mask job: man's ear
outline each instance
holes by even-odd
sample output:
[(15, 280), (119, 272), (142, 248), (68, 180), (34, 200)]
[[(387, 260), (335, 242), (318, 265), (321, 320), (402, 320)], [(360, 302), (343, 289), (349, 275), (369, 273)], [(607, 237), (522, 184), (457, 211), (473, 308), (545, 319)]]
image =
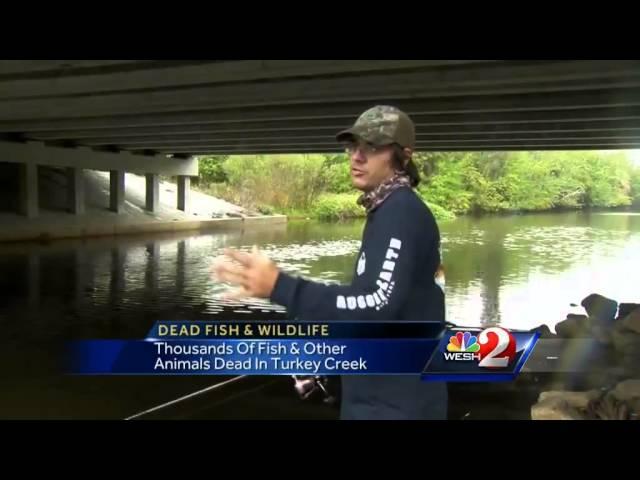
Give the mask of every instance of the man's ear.
[(411, 159), (413, 154), (413, 150), (410, 148), (403, 148), (404, 158), (403, 163), (403, 165), (405, 168)]

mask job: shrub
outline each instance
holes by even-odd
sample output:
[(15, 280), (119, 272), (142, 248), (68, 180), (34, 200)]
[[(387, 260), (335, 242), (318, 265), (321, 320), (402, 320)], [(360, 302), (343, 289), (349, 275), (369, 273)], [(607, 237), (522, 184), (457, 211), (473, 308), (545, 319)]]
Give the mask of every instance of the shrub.
[(311, 210), (312, 216), (323, 220), (342, 220), (350, 218), (364, 217), (366, 214), (365, 209), (357, 204), (357, 199), (360, 194), (325, 194), (319, 197), (314, 203)]

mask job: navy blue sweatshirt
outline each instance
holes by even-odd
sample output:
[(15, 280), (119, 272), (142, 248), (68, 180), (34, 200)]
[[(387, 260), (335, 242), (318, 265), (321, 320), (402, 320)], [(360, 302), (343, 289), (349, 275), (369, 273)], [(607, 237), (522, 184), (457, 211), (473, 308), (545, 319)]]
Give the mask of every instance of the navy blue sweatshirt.
[[(401, 187), (390, 194), (385, 201), (368, 215), (351, 285), (326, 285), (280, 273), (271, 297), (272, 301), (286, 307), (290, 316), (301, 321), (334, 320), (383, 320), (445, 321), (444, 292), (435, 282), (434, 276), (440, 263), (440, 236), (437, 224), (430, 210), (411, 188)], [(447, 398), (445, 384), (423, 382), (417, 376), (342, 376), (342, 419), (414, 419), (445, 418)]]

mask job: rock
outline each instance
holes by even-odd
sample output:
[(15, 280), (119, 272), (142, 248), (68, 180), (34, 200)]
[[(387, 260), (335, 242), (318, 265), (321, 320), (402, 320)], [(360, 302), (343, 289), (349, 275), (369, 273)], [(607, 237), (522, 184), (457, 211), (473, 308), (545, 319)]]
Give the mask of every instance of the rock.
[(565, 338), (571, 338), (589, 336), (589, 330), (586, 316), (582, 315), (569, 314), (565, 320), (558, 323), (555, 327), (556, 334), (560, 337)]
[(617, 359), (617, 365), (623, 368), (627, 377), (634, 377), (640, 374), (640, 334), (624, 328), (617, 328), (612, 331), (612, 342)]
[(624, 328), (616, 328), (611, 333), (612, 344), (616, 352), (623, 355), (635, 352), (640, 352), (640, 334)]
[(581, 304), (587, 312), (589, 317), (589, 322), (591, 327), (597, 326), (601, 326), (609, 329), (613, 324), (618, 308), (618, 303), (615, 301), (598, 294), (590, 294), (581, 301)]
[(235, 218), (244, 218), (244, 215), (239, 213), (233, 212), (228, 212), (227, 215), (228, 217)]
[(622, 328), (632, 331), (635, 333), (640, 334), (640, 309), (635, 309), (629, 313), (620, 321)]
[(621, 401), (611, 395), (607, 395), (594, 401), (590, 402), (585, 412), (586, 419), (591, 420), (629, 420), (634, 418), (631, 405), (627, 402)]
[(536, 332), (540, 334), (540, 338), (555, 338), (556, 336), (549, 328), (546, 324), (543, 324), (530, 330), (531, 334), (532, 333)]
[(580, 388), (589, 389), (605, 389), (612, 388), (616, 383), (618, 381), (625, 377), (625, 371), (620, 367), (611, 367), (608, 369), (599, 369), (594, 371), (590, 371), (585, 374), (581, 380)]
[(637, 419), (640, 417), (640, 379), (628, 379), (617, 384), (616, 387), (607, 394), (607, 399), (609, 402), (619, 406), (619, 411), (623, 410), (622, 405), (626, 406), (628, 411), (628, 418)]
[(561, 400), (571, 407), (579, 409), (583, 409), (587, 407), (590, 402), (597, 399), (601, 396), (601, 392), (597, 390), (591, 390), (582, 392), (570, 391), (551, 391), (541, 392), (537, 403), (542, 403), (554, 400)]
[(548, 400), (534, 404), (531, 408), (531, 420), (580, 420), (584, 418), (577, 409), (573, 408), (565, 401), (560, 398), (552, 398)]
[(531, 416), (533, 420), (580, 420), (589, 418), (591, 419), (611, 417), (622, 417), (627, 418), (628, 414), (628, 408), (616, 400), (603, 403), (604, 396), (600, 390), (591, 390), (587, 391), (547, 391), (540, 394), (538, 403), (534, 404), (531, 409)]
[(621, 319), (627, 316), (628, 314), (637, 309), (640, 309), (640, 304), (630, 303), (619, 303), (618, 316), (616, 320), (617, 320)]
[(628, 379), (617, 384), (611, 393), (615, 398), (621, 401), (627, 401), (636, 399), (640, 399), (640, 379)]
[(622, 368), (625, 374), (624, 377), (627, 378), (640, 376), (640, 353), (636, 351), (635, 352), (631, 352), (621, 355), (619, 362), (620, 367)]
[(612, 334), (613, 330), (611, 328), (605, 327), (601, 325), (594, 325), (591, 329), (592, 336), (601, 343), (605, 345), (612, 345)]
[(629, 378), (622, 375), (623, 370), (619, 356), (609, 347), (594, 339), (579, 339), (565, 339), (556, 365), (563, 381), (563, 385), (558, 390), (581, 391), (605, 387), (612, 388), (621, 378)]

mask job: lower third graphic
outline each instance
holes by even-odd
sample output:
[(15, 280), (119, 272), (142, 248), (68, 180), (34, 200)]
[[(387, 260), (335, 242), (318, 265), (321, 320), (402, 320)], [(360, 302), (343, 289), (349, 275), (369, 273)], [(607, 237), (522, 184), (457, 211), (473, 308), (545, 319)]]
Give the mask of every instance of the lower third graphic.
[(469, 331), (457, 331), (451, 330), (446, 332), (427, 364), (422, 374), (423, 379), (429, 381), (509, 381), (515, 379), (532, 351), (538, 338), (538, 334), (526, 332), (513, 332), (501, 327), (490, 327), (477, 333)]

